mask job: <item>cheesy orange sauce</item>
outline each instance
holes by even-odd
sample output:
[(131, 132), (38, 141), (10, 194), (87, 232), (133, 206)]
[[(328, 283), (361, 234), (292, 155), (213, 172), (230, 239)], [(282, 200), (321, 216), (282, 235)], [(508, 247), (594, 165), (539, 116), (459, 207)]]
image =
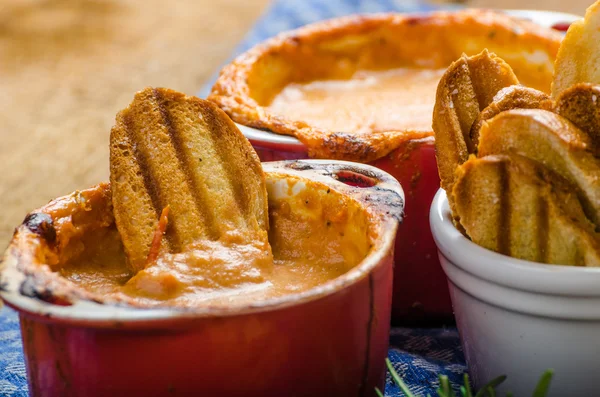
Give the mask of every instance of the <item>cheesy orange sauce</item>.
[(125, 256), (118, 241), (118, 234), (115, 230), (101, 241), (94, 242), (85, 260), (63, 266), (60, 271), (62, 276), (91, 292), (114, 298), (125, 297), (142, 304), (164, 304), (184, 306), (192, 306), (200, 304), (225, 305), (255, 301), (306, 290), (339, 276), (348, 270), (342, 259), (315, 255), (312, 260), (273, 258), (259, 245), (249, 244), (235, 245), (225, 245), (221, 242), (202, 242), (189, 252), (163, 256), (154, 264), (135, 275), (131, 274), (127, 266)]
[(349, 80), (314, 81), (302, 84), (294, 83), (287, 85), (280, 93), (276, 95), (268, 107), (271, 112), (291, 120), (305, 122), (314, 127), (341, 132), (363, 134), (375, 131), (400, 130), (431, 131), (431, 121), (437, 85), (445, 70), (406, 68), (399, 68), (385, 71), (359, 71)]
[(360, 207), (353, 202), (340, 205), (337, 198), (328, 204), (329, 189), (314, 193), (300, 193), (293, 197), (298, 209), (292, 210), (289, 201), (270, 202), (270, 247), (259, 238), (252, 240), (233, 231), (217, 241), (198, 241), (182, 253), (162, 255), (145, 269), (134, 275), (129, 269), (118, 232), (114, 226), (97, 230), (84, 236), (77, 244), (84, 247), (82, 254), (70, 259), (59, 267), (60, 274), (72, 282), (101, 297), (123, 299), (145, 306), (158, 305), (195, 306), (201, 305), (228, 306), (249, 303), (307, 290), (333, 279), (345, 273), (361, 261), (370, 249), (366, 219)]
[(154, 264), (135, 275), (131, 274), (127, 266), (125, 256), (118, 241), (118, 234), (115, 230), (100, 241), (94, 242), (85, 260), (63, 266), (60, 271), (62, 276), (92, 292), (107, 297), (125, 297), (142, 304), (164, 304), (184, 306), (192, 306), (200, 304), (225, 305), (255, 301), (306, 290), (339, 276), (348, 270), (342, 259), (316, 255), (310, 260), (296, 259), (272, 258), (268, 250), (255, 244), (226, 245), (221, 242), (201, 242), (190, 252), (163, 256)]

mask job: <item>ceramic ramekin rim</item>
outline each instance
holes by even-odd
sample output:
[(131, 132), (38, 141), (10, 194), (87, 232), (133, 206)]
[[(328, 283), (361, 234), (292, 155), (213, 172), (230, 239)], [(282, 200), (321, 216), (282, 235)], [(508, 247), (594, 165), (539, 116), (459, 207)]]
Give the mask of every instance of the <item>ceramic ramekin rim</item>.
[[(387, 225), (383, 230), (376, 250), (372, 251), (356, 266), (343, 275), (311, 289), (300, 293), (287, 295), (250, 305), (230, 308), (214, 307), (183, 308), (165, 307), (144, 308), (118, 304), (102, 304), (84, 299), (77, 299), (72, 306), (55, 305), (36, 298), (25, 296), (20, 292), (19, 282), (8, 276), (3, 282), (8, 283), (0, 286), (0, 297), (9, 306), (21, 312), (80, 325), (101, 327), (112, 326), (118, 321), (121, 325), (138, 323), (149, 324), (159, 324), (164, 321), (197, 319), (245, 315), (283, 309), (287, 307), (303, 304), (326, 297), (352, 285), (369, 275), (386, 257), (393, 249), (398, 222), (389, 217), (382, 221)], [(391, 175), (377, 168), (368, 165), (336, 160), (294, 160), (262, 163), (265, 173), (302, 176), (303, 167), (321, 165), (322, 170), (329, 165), (329, 170), (354, 171), (379, 181), (373, 188), (385, 191), (392, 192), (398, 195), (401, 201), (400, 218), (403, 214), (404, 200), (404, 193), (401, 186)], [(313, 174), (310, 179), (319, 182), (337, 183), (348, 189), (358, 189), (336, 181), (324, 171), (321, 175)], [(14, 256), (6, 255), (4, 260), (16, 260)], [(289, 166), (295, 163), (297, 171)]]
[(430, 209), (430, 224), (432, 233), (440, 255), (444, 256), (451, 263), (471, 275), (483, 280), (506, 287), (534, 293), (553, 295), (576, 296), (600, 296), (600, 268), (582, 267), (543, 264), (514, 258), (491, 251), (474, 243), (463, 235), (454, 225), (446, 194), (443, 189), (439, 189), (435, 196)]
[[(307, 147), (294, 136), (279, 134), (244, 125), (236, 122), (236, 125), (245, 136), (254, 144), (265, 147), (294, 152), (306, 152)], [(573, 14), (552, 11), (534, 10), (498, 10), (512, 16), (518, 17), (527, 18), (540, 25), (548, 28), (553, 26), (554, 24), (564, 22), (571, 23), (584, 17)]]

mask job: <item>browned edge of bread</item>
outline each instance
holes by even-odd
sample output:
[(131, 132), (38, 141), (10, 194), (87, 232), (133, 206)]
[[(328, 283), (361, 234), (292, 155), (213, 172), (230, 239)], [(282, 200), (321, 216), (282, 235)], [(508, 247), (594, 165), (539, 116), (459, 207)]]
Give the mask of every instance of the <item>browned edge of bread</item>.
[(211, 102), (162, 88), (146, 88), (136, 94), (132, 103), (117, 115), (116, 123), (111, 132), (110, 147), (110, 177), (116, 223), (132, 268), (137, 271), (145, 266), (153, 235), (163, 208), (170, 206), (169, 223), (162, 245), (165, 252), (180, 252), (196, 239), (217, 239), (228, 230), (241, 229), (251, 231), (268, 230), (268, 214), (265, 179), (259, 160), (251, 145), (225, 113)]

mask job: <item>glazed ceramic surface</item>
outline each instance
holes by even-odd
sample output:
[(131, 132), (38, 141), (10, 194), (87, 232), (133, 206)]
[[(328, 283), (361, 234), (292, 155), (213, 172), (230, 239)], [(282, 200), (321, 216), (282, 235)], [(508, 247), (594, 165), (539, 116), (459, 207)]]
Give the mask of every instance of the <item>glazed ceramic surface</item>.
[[(340, 194), (339, 205), (343, 206), (347, 199), (360, 202), (374, 232), (373, 247), (362, 261), (343, 275), (307, 291), (233, 308), (138, 308), (124, 305), (102, 304), (82, 299), (62, 305), (53, 304), (49, 296), (32, 296), (26, 287), (31, 273), (25, 274), (18, 243), (19, 233), (30, 233), (20, 227), (4, 258), (0, 272), (1, 298), (19, 312), (31, 396), (189, 395), (224, 396), (375, 396), (375, 387), (383, 389), (388, 344), (392, 287), (393, 244), (397, 226), (402, 217), (403, 193), (398, 183), (389, 175), (373, 167), (333, 161), (300, 161), (264, 164), (270, 200), (285, 200), (298, 217), (321, 217), (317, 206), (306, 207), (303, 200), (294, 198), (305, 189), (320, 189)], [(43, 207), (37, 212), (53, 213)]]
[(511, 391), (518, 396), (531, 395), (540, 376), (547, 369), (555, 369), (549, 396), (597, 396), (597, 381), (595, 377), (600, 371), (600, 269), (541, 264), (516, 259), (487, 250), (475, 244), (461, 234), (454, 226), (445, 192), (440, 189), (433, 200), (430, 218), (432, 233), (438, 247), (440, 261), (447, 276), (458, 327), (471, 378), (477, 387), (502, 374), (509, 376), (506, 385), (499, 387), (501, 392)]

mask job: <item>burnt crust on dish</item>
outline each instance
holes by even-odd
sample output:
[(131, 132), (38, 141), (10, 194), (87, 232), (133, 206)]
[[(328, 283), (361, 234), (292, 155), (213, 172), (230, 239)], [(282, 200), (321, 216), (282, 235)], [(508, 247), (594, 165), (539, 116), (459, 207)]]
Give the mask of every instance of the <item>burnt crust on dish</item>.
[(31, 231), (39, 235), (46, 240), (50, 244), (54, 243), (56, 239), (56, 231), (53, 224), (53, 220), (48, 214), (35, 212), (27, 215), (23, 222), (23, 224)]
[(562, 36), (557, 32), (497, 12), (481, 10), (467, 10), (459, 12), (439, 12), (423, 15), (384, 14), (345, 17), (317, 23), (279, 35), (247, 51), (223, 69), (208, 99), (218, 104), (234, 121), (247, 126), (296, 137), (307, 146), (309, 156), (367, 162), (385, 156), (405, 141), (433, 135), (431, 130), (375, 131), (357, 136), (350, 131), (333, 131), (318, 128), (301, 120), (291, 120), (270, 111), (267, 107), (274, 96), (290, 83), (299, 83), (322, 79), (348, 79), (358, 70), (384, 70), (402, 67), (425, 69), (444, 69), (463, 53), (471, 55), (487, 48), (506, 60), (512, 67), (521, 82), (544, 91), (550, 91), (554, 59)]
[[(354, 197), (359, 197), (361, 201), (380, 206), (384, 208), (399, 210), (394, 212), (387, 210), (385, 214), (391, 216), (398, 222), (402, 222), (404, 215), (404, 198), (397, 193), (398, 192), (385, 186), (387, 181), (378, 179), (376, 175), (360, 167), (356, 167), (348, 164), (343, 166), (335, 164), (327, 164), (309, 163), (301, 161), (286, 163), (286, 168), (297, 170), (313, 170), (336, 180), (350, 186)], [(370, 190), (364, 190), (364, 188), (371, 188), (379, 193), (374, 196)], [(329, 193), (330, 189), (326, 192)]]
[[(93, 230), (114, 227), (114, 217), (112, 213), (111, 193), (109, 184), (103, 183), (89, 189), (75, 192), (69, 195), (54, 200), (45, 206), (27, 215), (24, 221), (17, 229), (0, 265), (0, 285), (8, 282), (6, 278), (11, 277), (10, 271), (15, 270), (24, 276), (18, 291), (23, 295), (59, 305), (70, 305), (75, 299), (84, 299), (99, 302), (103, 299), (77, 286), (57, 273), (61, 265), (84, 252), (85, 247), (81, 244), (74, 243)], [(8, 256), (16, 259), (16, 269), (6, 269)]]

